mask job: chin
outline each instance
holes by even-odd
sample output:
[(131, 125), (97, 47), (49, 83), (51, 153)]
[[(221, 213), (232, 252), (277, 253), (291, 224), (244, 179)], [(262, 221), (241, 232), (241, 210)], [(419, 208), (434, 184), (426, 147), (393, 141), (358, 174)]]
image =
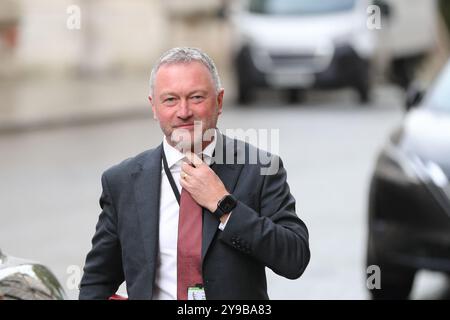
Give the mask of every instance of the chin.
[(182, 129), (175, 129), (172, 133), (170, 140), (171, 140), (173, 146), (181, 152), (184, 153), (187, 151), (190, 151), (195, 143), (194, 138), (193, 131), (191, 134), (190, 130)]

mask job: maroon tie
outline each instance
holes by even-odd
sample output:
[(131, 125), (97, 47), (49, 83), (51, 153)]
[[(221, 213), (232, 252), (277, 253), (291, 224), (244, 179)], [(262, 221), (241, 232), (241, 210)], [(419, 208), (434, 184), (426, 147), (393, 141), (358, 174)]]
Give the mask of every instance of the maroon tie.
[(202, 208), (194, 200), (187, 190), (182, 189), (180, 201), (177, 249), (177, 300), (187, 300), (187, 295), (188, 287), (192, 287), (203, 283), (202, 279), (201, 264), (202, 229)]

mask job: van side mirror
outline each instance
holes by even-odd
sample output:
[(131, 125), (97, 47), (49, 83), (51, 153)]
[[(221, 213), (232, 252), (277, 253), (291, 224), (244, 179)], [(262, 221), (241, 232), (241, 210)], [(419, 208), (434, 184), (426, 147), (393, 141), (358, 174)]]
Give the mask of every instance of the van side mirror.
[(382, 0), (374, 0), (373, 3), (375, 5), (379, 7), (381, 15), (387, 19), (389, 19), (391, 16), (391, 7), (386, 1)]
[(417, 84), (413, 83), (409, 87), (406, 91), (405, 104), (405, 110), (408, 111), (419, 104), (422, 100), (425, 94), (425, 90)]

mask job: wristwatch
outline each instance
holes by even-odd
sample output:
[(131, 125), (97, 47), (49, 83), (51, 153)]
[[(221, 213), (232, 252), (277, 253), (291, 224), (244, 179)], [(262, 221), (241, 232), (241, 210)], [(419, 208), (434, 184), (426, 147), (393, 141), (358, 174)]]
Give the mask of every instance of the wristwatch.
[(217, 208), (213, 213), (213, 215), (219, 219), (224, 215), (231, 212), (236, 206), (237, 205), (237, 201), (232, 194), (228, 194), (218, 201)]

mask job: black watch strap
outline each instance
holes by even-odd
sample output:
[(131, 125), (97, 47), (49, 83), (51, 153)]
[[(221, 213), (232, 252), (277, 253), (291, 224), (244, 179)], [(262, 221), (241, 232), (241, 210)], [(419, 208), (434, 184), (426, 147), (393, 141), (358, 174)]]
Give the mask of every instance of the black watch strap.
[(231, 212), (236, 206), (237, 205), (237, 201), (234, 197), (233, 195), (229, 194), (225, 196), (218, 202), (217, 208), (213, 213), (213, 215), (217, 217), (219, 219), (224, 215)]

